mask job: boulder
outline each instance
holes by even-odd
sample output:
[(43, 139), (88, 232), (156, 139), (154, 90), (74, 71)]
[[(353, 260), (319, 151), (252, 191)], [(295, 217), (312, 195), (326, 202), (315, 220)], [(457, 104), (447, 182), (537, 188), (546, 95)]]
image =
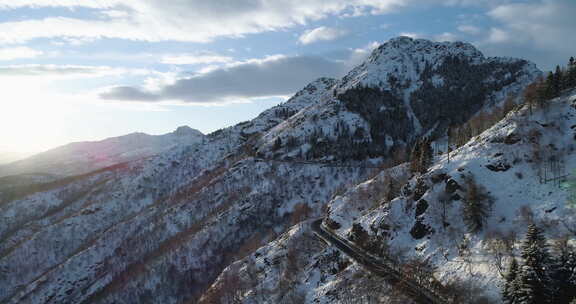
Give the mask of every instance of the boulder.
[(511, 168), (511, 167), (512, 166), (505, 161), (501, 160), (494, 163), (489, 164), (485, 166), (488, 169), (495, 172), (502, 172), (506, 171)]
[(448, 179), (446, 183), (445, 190), (446, 193), (453, 193), (457, 190), (461, 189), (460, 185), (453, 179), (451, 178), (452, 179)]
[(420, 199), (426, 192), (429, 188), (428, 184), (427, 186), (423, 179), (419, 179), (416, 184), (413, 195), (413, 199), (416, 201)]
[(429, 206), (428, 202), (426, 200), (422, 199), (421, 199), (417, 202), (416, 206), (415, 217), (417, 217), (425, 213)]
[(428, 235), (432, 233), (432, 229), (427, 225), (423, 223), (421, 219), (418, 219), (410, 231), (411, 236), (416, 240), (421, 239)]
[(521, 139), (519, 135), (516, 133), (512, 133), (508, 135), (507, 135), (504, 140), (504, 143), (510, 145), (518, 143)]

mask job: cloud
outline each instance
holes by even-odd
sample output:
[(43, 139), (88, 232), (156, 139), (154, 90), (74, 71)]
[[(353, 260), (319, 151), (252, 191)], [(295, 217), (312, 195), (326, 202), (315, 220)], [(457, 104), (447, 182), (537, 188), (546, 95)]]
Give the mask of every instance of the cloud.
[(349, 53), (346, 52), (344, 62), (347, 70), (350, 70), (356, 66), (362, 63), (372, 52), (376, 48), (381, 44), (379, 42), (373, 41), (364, 46), (364, 47), (348, 50)]
[(167, 55), (162, 58), (161, 62), (165, 64), (186, 65), (202, 64), (221, 63), (229, 63), (233, 61), (233, 58), (228, 56), (223, 56), (216, 54), (212, 54), (208, 53), (206, 54), (189, 54), (171, 55)]
[(479, 34), (483, 31), (481, 29), (475, 26), (471, 25), (460, 25), (457, 27), (458, 31), (468, 34), (473, 35), (475, 35)]
[(127, 74), (138, 75), (146, 75), (154, 72), (142, 69), (131, 69), (117, 68), (106, 66), (94, 66), (72, 65), (37, 64), (36, 64), (25, 64), (21, 65), (8, 65), (0, 66), (0, 77), (8, 77), (12, 78), (17, 77), (36, 77), (50, 79), (68, 79), (85, 78), (102, 77), (106, 76)]
[(410, 32), (402, 32), (398, 35), (400, 36), (404, 36), (409, 37), (415, 39), (423, 38), (423, 35), (418, 33)]
[(34, 58), (39, 56), (43, 54), (43, 52), (41, 51), (32, 49), (28, 47), (15, 47), (13, 48), (0, 48), (0, 61), (5, 60), (23, 59), (28, 58)]
[(239, 101), (254, 98), (276, 96), (283, 96), (291, 94), (317, 78), (326, 76), (340, 77), (347, 70), (344, 62), (330, 60), (316, 56), (289, 56), (277, 55), (264, 58), (229, 64), (224, 67), (211, 70), (207, 72), (176, 80), (171, 84), (165, 86), (156, 91), (127, 86), (121, 86), (112, 88), (100, 95), (101, 98), (110, 100), (143, 101), (179, 100), (191, 103), (221, 103)]
[(0, 43), (21, 43), (37, 38), (69, 37), (114, 38), (157, 42), (166, 40), (197, 42), (208, 42), (219, 37), (239, 37), (243, 35), (268, 31), (281, 30), (297, 25), (301, 25), (333, 15), (342, 15), (354, 10), (363, 14), (382, 14), (390, 12), (405, 5), (408, 0), (278, 0), (274, 1), (258, 0), (226, 0), (214, 1), (196, 0), (184, 1), (138, 0), (78, 1), (68, 0), (27, 0), (17, 1), (0, 0), (0, 8), (9, 9), (24, 7), (56, 6), (69, 7), (81, 6), (100, 10), (102, 19), (84, 19), (57, 17), (38, 19), (29, 19), (0, 23)]
[(458, 36), (455, 34), (448, 32), (444, 32), (444, 33), (437, 35), (433, 38), (436, 41), (444, 42), (445, 41), (452, 42), (458, 40)]
[(576, 10), (576, 1), (552, 0), (544, 0), (536, 3), (515, 3), (499, 5), (490, 10), (488, 14), (497, 24), (488, 31), (486, 36), (480, 44), (492, 53), (502, 53), (512, 56), (524, 55), (529, 59), (537, 62), (545, 69), (549, 69), (558, 64), (563, 64), (566, 59), (574, 53), (574, 46), (576, 46), (576, 36), (574, 32), (576, 25), (576, 19), (573, 14)]
[(10, 0), (0, 0), (0, 9), (12, 9), (24, 7), (30, 7), (34, 8), (39, 7), (77, 7), (100, 8), (107, 8), (115, 6), (121, 4), (121, 0), (100, 0), (96, 1), (74, 0), (20, 0), (16, 1)]
[(520, 3), (497, 6), (488, 15), (503, 24), (501, 31), (508, 33), (510, 37), (517, 37), (517, 39), (530, 43), (540, 48), (561, 49), (568, 51), (573, 51), (576, 44), (576, 35), (573, 34), (576, 27), (576, 18), (573, 16), (576, 11), (576, 1), (548, 0), (541, 3), (534, 3), (530, 4)]
[(300, 36), (299, 39), (300, 43), (304, 44), (308, 44), (313, 43), (320, 41), (328, 41), (335, 40), (344, 36), (348, 34), (348, 31), (341, 29), (327, 27), (323, 26), (307, 31)]

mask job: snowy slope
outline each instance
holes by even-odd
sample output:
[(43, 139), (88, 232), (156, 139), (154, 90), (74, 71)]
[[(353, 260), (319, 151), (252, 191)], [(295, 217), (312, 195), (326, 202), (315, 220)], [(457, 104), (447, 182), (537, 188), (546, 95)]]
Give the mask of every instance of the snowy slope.
[[(360, 224), (368, 234), (385, 239), (386, 253), (400, 264), (423, 260), (432, 267), (434, 277), (447, 286), (456, 286), (459, 293), (470, 292), (469, 303), (500, 303), (500, 289), (503, 281), (497, 265), (506, 266), (512, 256), (520, 257), (519, 245), (530, 222), (542, 228), (550, 241), (567, 237), (573, 241), (576, 224), (576, 210), (569, 202), (570, 192), (562, 186), (562, 181), (575, 179), (576, 160), (574, 127), (576, 123), (576, 89), (551, 101), (546, 109), (538, 109), (531, 115), (526, 107), (511, 113), (503, 120), (452, 153), (449, 162), (446, 155), (439, 156), (426, 174), (413, 176), (403, 187), (396, 198), (390, 201), (385, 198), (389, 177), (402, 184), (402, 174), (408, 174), (405, 166), (384, 171), (375, 177), (357, 185), (344, 194), (333, 199), (329, 204), (327, 224), (335, 221), (334, 231), (343, 237), (350, 238), (352, 224)], [(243, 303), (275, 303), (294, 290), (303, 303), (350, 303), (350, 290), (356, 290), (352, 297), (368, 296), (379, 299), (380, 303), (409, 303), (409, 300), (392, 297), (394, 290), (384, 283), (380, 290), (372, 290), (365, 285), (378, 279), (362, 280), (369, 274), (358, 265), (330, 248), (314, 240), (309, 225), (292, 226), (291, 231), (248, 257), (229, 266), (210, 289), (212, 293), (223, 293), (218, 284), (227, 277), (238, 277), (246, 281), (257, 274), (259, 284), (243, 285), (239, 293)], [(465, 180), (472, 176), (478, 186), (493, 198), (492, 207), (483, 229), (477, 233), (471, 233), (463, 221), (462, 206), (468, 190)], [(290, 269), (291, 260), (298, 264), (290, 278), (290, 287), (274, 285), (273, 282), (282, 282), (282, 275)], [(419, 225), (426, 227), (420, 235), (413, 228)], [(270, 300), (262, 302), (257, 299), (263, 294)], [(265, 263), (276, 258), (279, 263)]]
[(73, 143), (47, 151), (7, 165), (0, 166), (0, 176), (15, 175), (29, 173), (39, 173), (65, 176), (81, 174), (120, 163), (134, 160), (154, 155), (170, 149), (178, 145), (188, 145), (200, 143), (204, 140), (204, 136), (201, 132), (183, 125), (173, 132), (167, 134), (156, 136), (140, 133), (136, 133), (105, 139), (101, 141)]
[[(473, 115), (481, 108), (500, 102), (506, 94), (515, 92), (540, 73), (531, 64), (522, 60), (487, 59), (458, 44), (446, 44), (446, 49), (435, 51), (437, 43), (418, 41), (429, 46), (421, 50), (397, 46), (395, 41), (417, 44), (414, 40), (399, 37), (373, 53), (379, 58), (381, 49), (397, 49), (405, 56), (421, 56), (412, 52), (439, 52), (430, 61), (445, 60), (437, 69), (429, 68), (418, 74), (423, 85), (409, 89), (402, 84), (367, 89), (354, 79), (380, 79), (385, 83), (396, 71), (384, 74), (393, 60), (405, 69), (414, 69), (411, 62), (392, 59), (362, 65), (373, 66), (362, 73), (338, 80), (323, 78), (313, 82), (284, 103), (265, 111), (255, 119), (202, 136), (199, 142), (176, 144), (149, 157), (135, 159), (85, 174), (0, 193), (0, 303), (121, 303), (155, 301), (163, 303), (194, 303), (214, 282), (223, 269), (264, 245), (271, 257), (294, 235), (305, 235), (308, 228), (305, 224), (285, 234), (291, 226), (306, 219), (323, 215), (328, 205), (333, 219), (342, 221), (342, 232), (349, 228), (352, 219), (361, 220), (381, 209), (380, 199), (390, 197), (370, 194), (371, 189), (388, 190), (390, 180), (407, 179), (405, 166), (382, 172), (372, 179), (381, 169), (353, 160), (381, 159), (387, 155), (381, 151), (360, 151), (369, 143), (388, 148), (422, 134), (429, 125), (427, 120), (450, 113), (464, 118)], [(317, 299), (323, 303), (338, 300), (336, 290), (361, 274), (358, 267), (346, 268), (347, 277), (343, 280), (329, 267), (321, 271), (306, 263), (311, 256), (323, 260), (335, 252), (327, 251), (301, 251), (302, 263), (314, 288), (304, 287), (307, 302)], [(451, 89), (453, 78), (444, 70), (450, 67), (465, 69), (471, 66), (479, 72), (489, 94), (467, 99), (462, 91)], [(424, 103), (444, 110), (454, 103), (463, 104), (447, 112), (419, 114), (426, 109), (419, 100), (424, 91), (436, 96)], [(422, 130), (412, 123), (402, 127), (403, 122), (415, 121), (411, 113), (419, 120)], [(351, 162), (341, 156), (340, 151), (352, 151)], [(391, 119), (399, 112), (407, 120), (398, 122)], [(109, 148), (109, 154), (120, 155), (125, 152)], [(361, 280), (369, 286), (372, 279), (366, 277)], [(266, 266), (281, 262), (262, 261)], [(279, 235), (284, 237), (267, 245)], [(457, 63), (452, 54), (460, 55)]]
[[(291, 212), (296, 205), (310, 204), (308, 215), (318, 214), (323, 202), (328, 200), (334, 189), (354, 180), (365, 178), (368, 171), (364, 169), (324, 167), (320, 165), (294, 166), (290, 164), (262, 162), (249, 157), (242, 148), (252, 132), (261, 132), (281, 122), (287, 111), (294, 111), (316, 101), (314, 97), (330, 85), (330, 80), (322, 79), (311, 84), (288, 101), (265, 112), (249, 123), (244, 123), (210, 134), (201, 145), (179, 145), (152, 158), (142, 159), (84, 176), (42, 185), (42, 191), (29, 190), (25, 197), (15, 196), (0, 197), (0, 301), (27, 303), (95, 301), (110, 302), (112, 298), (124, 303), (146, 290), (165, 302), (186, 300), (197, 295), (233, 257), (225, 253), (235, 251), (256, 231), (261, 231), (263, 241), (292, 224)], [(181, 289), (166, 288), (172, 283), (165, 277), (175, 277), (188, 287)], [(151, 273), (139, 271), (143, 265), (157, 265)], [(130, 276), (130, 282), (123, 279)]]

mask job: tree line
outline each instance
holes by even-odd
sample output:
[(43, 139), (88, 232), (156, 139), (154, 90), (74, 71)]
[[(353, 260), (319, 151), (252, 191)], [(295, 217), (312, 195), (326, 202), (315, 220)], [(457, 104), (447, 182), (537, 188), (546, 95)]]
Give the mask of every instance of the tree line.
[(550, 252), (546, 238), (541, 229), (532, 223), (528, 228), (525, 239), (521, 246), (521, 253), (522, 263), (519, 263), (514, 257), (505, 276), (505, 283), (502, 289), (502, 297), (505, 304), (571, 304), (576, 303), (576, 251), (568, 245), (566, 240), (562, 241), (556, 246), (555, 255)]
[(554, 72), (550, 71), (545, 78), (541, 77), (527, 87), (524, 92), (525, 103), (528, 104), (531, 112), (534, 106), (543, 107), (545, 106), (546, 101), (560, 96), (563, 90), (576, 87), (576, 59), (572, 56), (568, 62), (567, 66), (563, 67), (557, 65)]

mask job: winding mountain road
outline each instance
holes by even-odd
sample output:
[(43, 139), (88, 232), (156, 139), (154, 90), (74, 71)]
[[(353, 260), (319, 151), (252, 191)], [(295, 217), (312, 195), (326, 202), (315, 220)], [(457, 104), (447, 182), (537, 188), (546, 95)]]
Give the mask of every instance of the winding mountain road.
[(442, 304), (451, 304), (455, 302), (439, 294), (429, 287), (424, 285), (421, 281), (403, 273), (402, 270), (397, 267), (392, 260), (377, 259), (369, 255), (363, 250), (356, 246), (356, 245), (325, 229), (322, 224), (323, 219), (317, 219), (312, 224), (312, 229), (315, 235), (328, 244), (333, 246), (360, 264), (366, 269), (374, 274), (384, 278), (393, 285), (400, 286), (419, 303)]

